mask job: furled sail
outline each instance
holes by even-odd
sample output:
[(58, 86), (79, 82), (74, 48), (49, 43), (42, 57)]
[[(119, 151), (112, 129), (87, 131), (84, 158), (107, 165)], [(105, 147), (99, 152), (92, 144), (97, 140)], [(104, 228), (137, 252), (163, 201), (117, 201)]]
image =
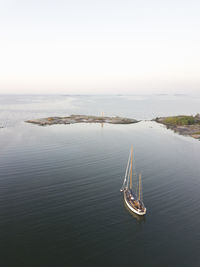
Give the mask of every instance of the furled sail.
[(124, 179), (123, 184), (120, 190), (121, 191), (123, 191), (125, 187), (128, 183), (129, 178), (128, 180), (129, 176), (130, 166), (131, 152), (131, 150), (130, 152), (127, 165)]

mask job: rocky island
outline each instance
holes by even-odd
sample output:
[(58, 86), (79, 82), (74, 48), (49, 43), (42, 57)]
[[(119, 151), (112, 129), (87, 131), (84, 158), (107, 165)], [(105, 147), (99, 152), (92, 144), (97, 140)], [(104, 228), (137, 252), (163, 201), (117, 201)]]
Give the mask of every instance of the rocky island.
[(166, 117), (158, 117), (153, 121), (166, 125), (166, 127), (175, 131), (182, 135), (187, 135), (200, 140), (200, 114), (195, 115), (197, 116), (183, 116), (185, 115)]
[(84, 123), (101, 123), (120, 124), (128, 124), (137, 123), (138, 121), (134, 119), (118, 117), (111, 117), (97, 116), (77, 115), (69, 115), (71, 116), (63, 117), (52, 117), (29, 120), (28, 120), (25, 122), (30, 123), (36, 124), (42, 126), (52, 125), (57, 124), (65, 124)]

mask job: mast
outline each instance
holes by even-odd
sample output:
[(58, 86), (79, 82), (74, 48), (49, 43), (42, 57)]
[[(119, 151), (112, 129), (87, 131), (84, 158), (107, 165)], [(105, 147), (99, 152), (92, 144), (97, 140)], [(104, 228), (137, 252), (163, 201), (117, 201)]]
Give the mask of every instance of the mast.
[(139, 174), (139, 194), (138, 199), (141, 200), (141, 174)]
[(132, 172), (133, 158), (133, 146), (131, 146), (131, 160), (130, 173), (130, 189), (132, 189)]

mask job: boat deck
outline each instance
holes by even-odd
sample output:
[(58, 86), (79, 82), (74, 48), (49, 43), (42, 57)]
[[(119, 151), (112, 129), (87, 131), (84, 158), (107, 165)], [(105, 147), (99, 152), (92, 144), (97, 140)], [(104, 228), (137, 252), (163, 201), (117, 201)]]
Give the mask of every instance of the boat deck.
[(126, 189), (125, 191), (124, 189), (124, 196), (126, 203), (127, 201), (128, 206), (130, 205), (131, 210), (138, 213), (144, 213), (144, 214), (146, 213), (146, 209), (141, 201), (136, 198), (136, 197), (130, 190)]

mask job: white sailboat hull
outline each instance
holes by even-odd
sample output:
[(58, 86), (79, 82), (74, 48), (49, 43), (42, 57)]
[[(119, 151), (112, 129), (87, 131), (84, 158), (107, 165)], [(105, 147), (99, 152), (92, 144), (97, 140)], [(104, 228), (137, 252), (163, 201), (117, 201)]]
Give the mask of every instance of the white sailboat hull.
[(129, 203), (126, 198), (126, 194), (124, 191), (124, 200), (127, 206), (130, 210), (138, 215), (145, 215), (146, 213), (146, 209), (145, 207), (144, 211), (140, 211), (136, 209), (133, 208), (135, 207), (132, 207)]

